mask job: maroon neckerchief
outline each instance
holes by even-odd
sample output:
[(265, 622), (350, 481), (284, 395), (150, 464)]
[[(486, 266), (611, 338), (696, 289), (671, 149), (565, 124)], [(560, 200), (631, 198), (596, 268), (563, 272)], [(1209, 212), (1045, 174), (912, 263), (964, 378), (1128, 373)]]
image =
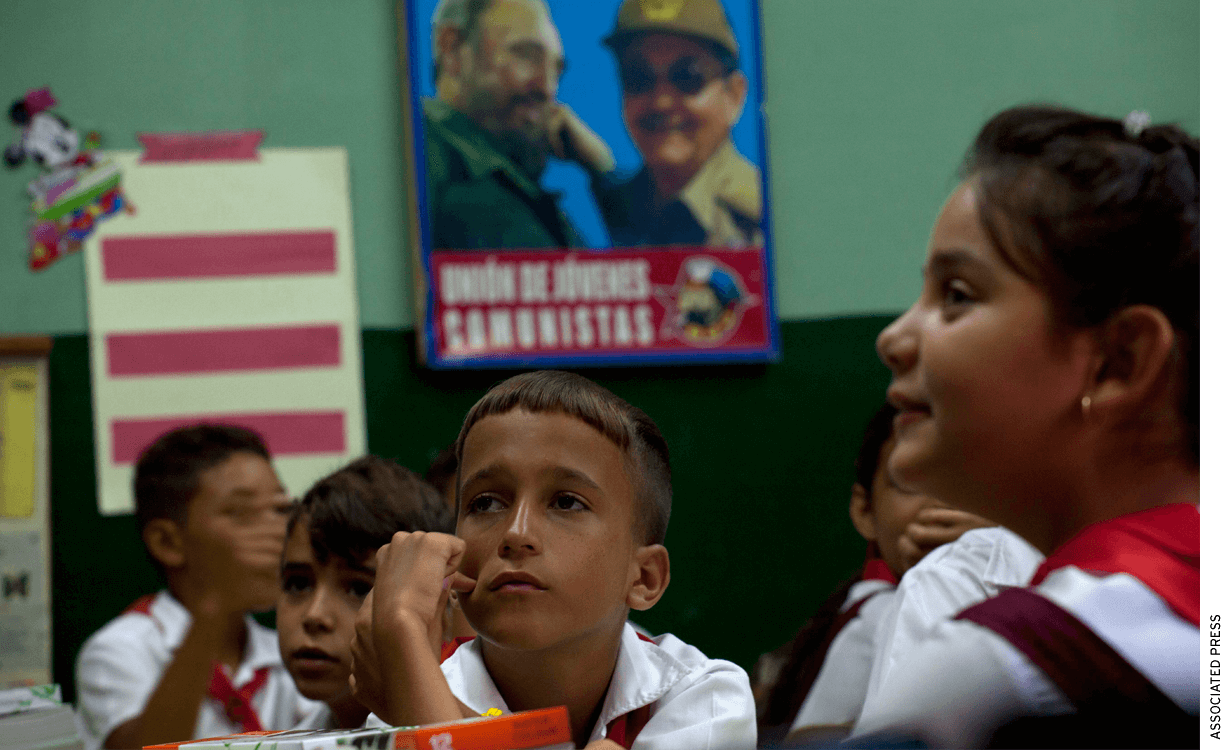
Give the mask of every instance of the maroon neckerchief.
[(899, 583), (899, 579), (893, 572), (882, 558), (877, 557), (873, 557), (869, 555), (864, 565), (861, 577), (861, 581), (878, 580), (885, 581), (895, 586)]
[(251, 680), (237, 689), (216, 661), (213, 666), (213, 672), (208, 689), (209, 695), (222, 705), (229, 720), (241, 726), (244, 732), (262, 731), (263, 727), (251, 703), (252, 696), (267, 682), (269, 670), (267, 666), (256, 670)]
[(1053, 571), (1070, 565), (1091, 573), (1104, 574), (1127, 573), (1136, 578), (1165, 601), (1174, 612), (1193, 625), (1197, 624), (1199, 613), (1199, 511), (1196, 506), (1184, 503), (1166, 505), (1118, 517), (1089, 526), (1059, 548), (1041, 564), (1030, 583), (1038, 585)]

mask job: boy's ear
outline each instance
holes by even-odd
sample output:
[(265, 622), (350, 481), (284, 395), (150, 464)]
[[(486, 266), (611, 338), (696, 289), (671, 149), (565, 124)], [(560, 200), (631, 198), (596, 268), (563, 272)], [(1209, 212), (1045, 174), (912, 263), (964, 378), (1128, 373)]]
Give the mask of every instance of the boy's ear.
[(149, 521), (142, 531), (142, 538), (151, 555), (165, 568), (170, 569), (181, 567), (185, 561), (184, 542), (181, 527), (171, 519), (160, 518)]
[(1165, 378), (1165, 372), (1171, 362), (1176, 335), (1170, 320), (1156, 307), (1145, 305), (1133, 305), (1115, 314), (1101, 328), (1102, 353), (1091, 373), (1090, 382), (1083, 396), (1089, 396), (1087, 413), (1139, 413)]
[(664, 593), (670, 581), (670, 564), (667, 549), (662, 544), (642, 546), (636, 552), (634, 577), (626, 600), (629, 607), (635, 610), (647, 610), (654, 606)]
[(852, 522), (859, 534), (871, 543), (877, 540), (874, 510), (866, 489), (859, 482), (852, 485), (849, 511)]

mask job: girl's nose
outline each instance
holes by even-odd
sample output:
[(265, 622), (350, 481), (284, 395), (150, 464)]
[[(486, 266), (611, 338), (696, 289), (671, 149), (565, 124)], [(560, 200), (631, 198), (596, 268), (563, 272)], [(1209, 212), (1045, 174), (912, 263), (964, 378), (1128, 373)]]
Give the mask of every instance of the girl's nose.
[(877, 353), (881, 360), (895, 374), (900, 374), (909, 370), (917, 363), (918, 343), (916, 334), (913, 329), (916, 307), (912, 307), (885, 328), (878, 336), (876, 342)]

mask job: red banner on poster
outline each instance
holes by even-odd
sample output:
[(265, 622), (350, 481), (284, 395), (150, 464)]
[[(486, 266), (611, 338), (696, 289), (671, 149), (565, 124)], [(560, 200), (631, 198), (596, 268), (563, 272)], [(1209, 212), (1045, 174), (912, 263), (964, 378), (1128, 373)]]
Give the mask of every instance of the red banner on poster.
[(744, 250), (672, 247), (591, 253), (559, 252), (434, 252), (431, 256), (431, 275), (435, 293), (431, 318), (441, 362), (583, 355), (619, 359), (635, 355), (693, 352), (739, 352), (768, 349), (771, 335), (766, 306), (766, 274), (763, 254)]

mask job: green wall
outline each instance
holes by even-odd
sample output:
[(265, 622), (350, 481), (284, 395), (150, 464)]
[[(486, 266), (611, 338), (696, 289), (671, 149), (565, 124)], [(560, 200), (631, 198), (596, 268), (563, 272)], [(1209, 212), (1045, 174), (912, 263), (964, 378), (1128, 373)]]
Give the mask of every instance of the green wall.
[[(1000, 108), (1025, 101), (1053, 101), (1118, 115), (1141, 108), (1194, 129), (1198, 126), (1198, 3), (1189, 0), (761, 0), (779, 309), (783, 318), (804, 319), (901, 309), (915, 294), (922, 247), (962, 154), (981, 122)], [(346, 146), (350, 156), (361, 320), (363, 327), (401, 329), (411, 324), (399, 75), (394, 0), (126, 0), (122, 3), (89, 3), (84, 0), (5, 0), (0, 23), (0, 67), (6, 87), (0, 98), (5, 105), (31, 87), (50, 85), (75, 127), (99, 130), (108, 148), (137, 148), (136, 132), (263, 128), (268, 147)], [(24, 270), (25, 186), (35, 167), (0, 172), (0, 333), (81, 333), (87, 328), (81, 259), (69, 258), (36, 275)]]
[[(759, 366), (595, 371), (589, 374), (648, 411), (661, 423), (675, 456), (676, 500), (668, 540), (674, 567), (670, 592), (641, 622), (654, 631), (671, 630), (710, 653), (750, 667), (756, 656), (786, 640), (834, 584), (860, 564), (862, 546), (845, 517), (852, 462), (863, 421), (881, 401), (888, 376), (872, 352), (875, 333), (918, 292), (918, 270), (931, 221), (954, 180), (961, 153), (981, 122), (1003, 106), (1030, 100), (1053, 101), (1119, 115), (1140, 107), (1193, 129), (1199, 125), (1198, 3), (1191, 0), (762, 0), (775, 247), (784, 354), (781, 363)], [(419, 470), (454, 434), (467, 407), (504, 373), (432, 373), (412, 364), (403, 151), (394, 2), (386, 0), (133, 0), (123, 2), (5, 0), (0, 15), (0, 103), (49, 84), (76, 127), (100, 131), (108, 148), (136, 148), (135, 132), (263, 128), (268, 147), (346, 146), (350, 156), (370, 449)], [(82, 259), (70, 257), (35, 275), (26, 270), (24, 185), (35, 175), (30, 165), (0, 174), (0, 334), (55, 333), (51, 365), (51, 429), (55, 674), (72, 695), (72, 659), (84, 638), (133, 599), (156, 586), (129, 517), (102, 518), (96, 508)]]

